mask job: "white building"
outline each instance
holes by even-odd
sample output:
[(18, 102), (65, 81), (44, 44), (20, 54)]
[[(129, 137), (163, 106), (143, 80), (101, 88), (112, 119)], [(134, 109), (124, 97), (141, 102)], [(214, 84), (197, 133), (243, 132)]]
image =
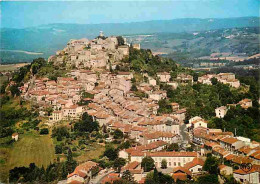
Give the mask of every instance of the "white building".
[(233, 177), (238, 181), (244, 184), (258, 184), (260, 183), (259, 178), (259, 172), (253, 169), (249, 170), (251, 171), (245, 172), (244, 170), (240, 169), (233, 171)]
[(219, 107), (215, 109), (216, 117), (220, 118), (224, 118), (224, 117), (226, 114), (228, 110), (226, 106), (223, 106)]
[(13, 133), (12, 135), (12, 139), (15, 139), (13, 140), (18, 141), (18, 137), (19, 137), (18, 133)]
[(164, 158), (167, 162), (167, 167), (176, 167), (181, 166), (183, 167), (186, 163), (190, 162), (195, 158), (197, 157), (197, 153), (195, 152), (153, 152), (133, 152), (131, 155), (131, 162), (136, 161), (141, 162), (144, 157), (149, 156), (155, 161), (155, 166), (157, 167), (161, 167), (161, 163)]

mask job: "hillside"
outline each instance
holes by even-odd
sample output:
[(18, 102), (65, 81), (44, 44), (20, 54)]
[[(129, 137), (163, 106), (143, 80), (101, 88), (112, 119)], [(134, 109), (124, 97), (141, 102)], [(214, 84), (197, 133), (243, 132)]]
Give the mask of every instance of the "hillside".
[[(145, 34), (168, 33), (175, 33), (201, 31), (213, 30), (226, 28), (245, 27), (258, 27), (259, 17), (242, 17), (240, 18), (210, 19), (199, 19), (195, 18), (185, 19), (162, 20), (129, 23), (107, 24), (53, 24), (21, 29), (2, 28), (0, 41), (1, 45), (1, 58), (2, 62), (24, 62), (29, 61), (33, 58), (42, 57), (46, 58), (57, 50), (60, 50), (67, 41), (72, 38), (78, 39), (84, 37), (93, 38), (102, 29), (107, 36), (112, 35), (124, 35)], [(10, 52), (5, 50), (16, 50), (34, 52), (44, 53), (40, 55), (32, 55), (20, 52)]]

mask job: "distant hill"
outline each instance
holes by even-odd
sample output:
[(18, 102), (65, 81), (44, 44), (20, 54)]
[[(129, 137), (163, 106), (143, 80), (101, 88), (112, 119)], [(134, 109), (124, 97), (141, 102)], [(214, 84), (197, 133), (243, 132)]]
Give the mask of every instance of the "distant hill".
[(98, 35), (100, 30), (104, 31), (105, 35), (125, 35), (144, 34), (167, 33), (173, 33), (188, 32), (212, 30), (225, 28), (258, 27), (259, 25), (259, 17), (243, 17), (239, 18), (208, 19), (187, 18), (183, 19), (163, 20), (147, 21), (143, 22), (121, 23), (95, 24), (52, 24), (20, 29), (2, 28), (0, 41), (1, 45), (0, 50), (17, 50), (33, 52), (40, 52), (44, 54), (40, 55), (29, 55), (25, 53), (16, 53), (1, 51), (1, 58), (2, 62), (24, 62), (34, 57), (47, 57), (52, 54), (57, 50), (62, 49), (68, 41), (68, 40), (73, 38), (78, 39), (83, 37), (92, 38)]

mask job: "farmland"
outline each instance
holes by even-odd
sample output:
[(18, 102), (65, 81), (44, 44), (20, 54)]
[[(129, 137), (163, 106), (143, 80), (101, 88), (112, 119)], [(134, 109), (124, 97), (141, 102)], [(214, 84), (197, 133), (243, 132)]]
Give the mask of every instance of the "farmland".
[(19, 140), (9, 147), (3, 148), (0, 149), (1, 157), (0, 170), (3, 175), (2, 177), (7, 174), (6, 172), (10, 169), (21, 166), (27, 166), (31, 163), (33, 162), (39, 167), (43, 166), (46, 168), (49, 163), (54, 161), (55, 157), (54, 150), (54, 148), (51, 137), (48, 135), (42, 136), (32, 133), (27, 133), (25, 134), (20, 136)]

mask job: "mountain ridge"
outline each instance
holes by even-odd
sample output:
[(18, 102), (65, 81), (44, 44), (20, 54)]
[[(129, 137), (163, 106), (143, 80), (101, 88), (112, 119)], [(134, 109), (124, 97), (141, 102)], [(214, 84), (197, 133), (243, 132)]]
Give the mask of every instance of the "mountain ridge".
[[(121, 35), (125, 36), (128, 35), (145, 34), (168, 33), (176, 33), (187, 32), (191, 33), (196, 31), (206, 31), (220, 29), (224, 29), (240, 27), (259, 27), (259, 17), (241, 17), (239, 18), (211, 18), (204, 19), (196, 18), (189, 18), (165, 20), (156, 20), (139, 22), (121, 23), (91, 24), (67, 24), (61, 23), (49, 24), (21, 29), (13, 28), (2, 28), (0, 32), (1, 33), (0, 42), (0, 49), (13, 50), (21, 50), (31, 52), (44, 52), (43, 57), (47, 58), (50, 55), (54, 54), (56, 50), (62, 49), (67, 42), (71, 39), (87, 38), (92, 39), (96, 37), (101, 29), (105, 34), (106, 36), (117, 35)], [(5, 52), (1, 55), (5, 58), (9, 58), (9, 60), (20, 60), (17, 54)]]

